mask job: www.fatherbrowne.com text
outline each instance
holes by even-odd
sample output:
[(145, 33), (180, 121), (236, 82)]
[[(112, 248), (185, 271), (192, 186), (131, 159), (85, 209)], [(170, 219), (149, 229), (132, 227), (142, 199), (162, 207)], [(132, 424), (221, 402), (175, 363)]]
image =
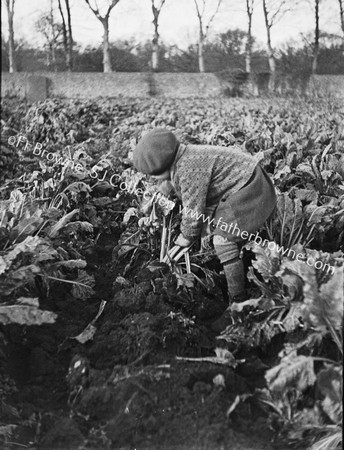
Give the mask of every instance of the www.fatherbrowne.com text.
[(261, 237), (258, 232), (254, 233), (250, 233), (244, 230), (242, 232), (235, 222), (229, 224), (222, 220), (222, 217), (216, 220), (215, 218), (211, 218), (207, 215), (185, 207), (181, 207), (180, 212), (184, 215), (188, 216), (197, 220), (202, 220), (204, 224), (208, 223), (210, 225), (217, 227), (226, 232), (230, 235), (240, 236), (243, 240), (252, 241), (261, 246), (266, 247), (271, 251), (277, 251), (278, 254), (307, 263), (309, 266), (313, 266), (317, 269), (329, 272), (334, 273), (334, 267), (313, 258), (301, 253), (297, 253), (292, 249), (284, 248), (284, 246), (280, 246), (273, 241), (270, 241)]

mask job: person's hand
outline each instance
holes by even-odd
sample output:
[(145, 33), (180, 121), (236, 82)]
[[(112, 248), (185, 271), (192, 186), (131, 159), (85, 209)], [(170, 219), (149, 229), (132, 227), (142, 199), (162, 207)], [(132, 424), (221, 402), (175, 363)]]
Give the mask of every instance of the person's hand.
[(181, 233), (178, 237), (175, 242), (175, 245), (177, 245), (181, 247), (188, 247), (192, 245), (193, 241), (188, 238), (187, 238)]
[(174, 190), (171, 181), (167, 180), (164, 180), (159, 184), (158, 189), (160, 193), (167, 197), (169, 197), (169, 196), (173, 191)]

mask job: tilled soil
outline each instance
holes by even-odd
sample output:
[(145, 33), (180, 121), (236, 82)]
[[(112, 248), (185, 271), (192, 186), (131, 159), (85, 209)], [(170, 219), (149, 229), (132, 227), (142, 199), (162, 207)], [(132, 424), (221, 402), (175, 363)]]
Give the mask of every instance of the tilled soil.
[[(137, 272), (127, 284), (115, 282), (119, 266), (110, 259), (115, 237), (103, 235), (97, 248), (89, 256), (89, 268), (96, 277), (96, 296), (86, 302), (74, 300), (67, 287), (52, 291), (46, 306), (60, 314), (57, 323), (51, 326), (31, 327), (7, 326), (2, 329), (0, 337), (0, 360), (2, 364), (0, 386), (3, 397), (0, 413), (2, 422), (13, 427), (10, 442), (0, 429), (0, 441), (4, 449), (30, 448), (41, 449), (210, 449), (256, 450), (272, 448), (273, 433), (268, 425), (266, 411), (249, 396), (255, 388), (264, 386), (264, 364), (257, 364), (256, 355), (245, 355), (236, 367), (208, 362), (191, 361), (177, 358), (214, 356), (214, 348), (226, 344), (217, 340), (209, 325), (225, 308), (220, 287), (216, 288), (211, 296), (205, 297), (200, 294), (195, 298), (179, 292), (172, 276), (162, 268), (152, 271), (145, 269)], [(95, 324), (97, 330), (93, 339), (83, 344), (70, 337), (79, 335), (89, 322), (96, 316), (101, 300), (107, 301), (104, 311)], [(232, 414), (227, 414), (236, 397), (247, 393), (247, 401), (240, 402)]]

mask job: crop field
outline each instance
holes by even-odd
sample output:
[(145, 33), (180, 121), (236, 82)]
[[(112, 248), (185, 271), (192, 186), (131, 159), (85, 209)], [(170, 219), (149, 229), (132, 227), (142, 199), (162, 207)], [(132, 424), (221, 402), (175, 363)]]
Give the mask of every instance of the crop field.
[[(342, 355), (344, 236), (344, 106), (331, 100), (278, 98), (256, 99), (119, 99), (88, 102), (51, 99), (29, 106), (9, 97), (2, 100), (2, 126), (0, 160), (0, 448), (60, 449), (247, 450), (297, 449), (333, 450), (342, 448)], [(225, 276), (210, 242), (197, 242), (185, 257), (176, 260), (166, 256), (178, 234), (181, 205), (171, 193), (169, 202), (158, 202), (156, 183), (132, 169), (132, 152), (143, 133), (155, 127), (168, 127), (185, 144), (237, 145), (257, 157), (274, 182), (278, 196), (276, 212), (259, 232), (260, 239), (247, 241), (242, 251), (250, 300), (232, 304), (227, 313), (229, 326), (218, 334), (210, 326), (227, 309)]]

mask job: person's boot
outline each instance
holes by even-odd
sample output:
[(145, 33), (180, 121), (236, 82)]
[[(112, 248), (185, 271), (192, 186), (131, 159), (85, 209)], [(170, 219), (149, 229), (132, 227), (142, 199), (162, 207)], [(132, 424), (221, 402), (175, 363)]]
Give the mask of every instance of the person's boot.
[(223, 265), (223, 268), (227, 283), (228, 292), (229, 298), (229, 302), (232, 303), (236, 297), (238, 297), (245, 292), (245, 277), (243, 261), (238, 258), (233, 261), (229, 261), (229, 262)]
[(233, 302), (241, 302), (247, 300), (247, 295), (245, 289), (245, 276), (243, 263), (241, 259), (236, 259), (223, 265), (224, 273), (226, 277), (230, 305), (224, 312), (219, 319), (218, 319), (211, 324), (211, 328), (213, 331), (220, 332), (224, 330), (231, 322), (231, 316), (230, 307)]

